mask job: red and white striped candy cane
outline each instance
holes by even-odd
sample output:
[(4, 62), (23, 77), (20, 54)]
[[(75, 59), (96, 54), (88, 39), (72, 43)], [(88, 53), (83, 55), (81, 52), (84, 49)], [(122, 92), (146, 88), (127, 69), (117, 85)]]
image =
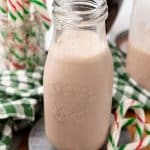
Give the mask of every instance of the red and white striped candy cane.
[(7, 55), (9, 56), (9, 68), (13, 68), (11, 67), (10, 66), (13, 66), (15, 63), (14, 69), (16, 65), (18, 67), (15, 69), (22, 69), (24, 66), (24, 61), (26, 54), (26, 46), (27, 48), (26, 41), (26, 34), (22, 28), (15, 28), (14, 31), (10, 32), (11, 34), (11, 36), (9, 37), (11, 37), (9, 41)]
[(7, 0), (8, 10), (8, 18), (10, 19), (10, 23), (19, 25), (23, 24), (24, 17), (23, 8), (21, 7), (23, 4), (21, 0)]
[(14, 0), (7, 0), (8, 12), (8, 18), (12, 24), (13, 23), (16, 21), (17, 17), (16, 10), (17, 12), (16, 6)]
[(18, 16), (16, 21), (16, 25), (22, 25), (24, 22), (25, 17), (24, 10), (23, 1), (21, 0), (15, 0), (16, 4), (17, 14)]
[(26, 49), (22, 48), (22, 50), (19, 46), (19, 48), (14, 46), (15, 47), (11, 47), (10, 51), (9, 49), (10, 53), (10, 57), (9, 68), (12, 69), (24, 69), (25, 67), (25, 59), (26, 51), (25, 53)]
[(30, 13), (30, 4), (29, 0), (23, 0), (23, 7), (25, 18), (25, 19), (28, 18), (28, 17)]
[[(122, 102), (115, 113), (114, 114), (114, 122), (111, 129), (111, 134), (110, 132), (107, 148), (107, 150), (139, 150), (149, 145), (150, 143), (150, 135), (145, 136), (147, 137), (143, 137), (144, 132), (144, 128), (146, 132), (147, 131), (148, 134), (150, 134), (150, 124), (146, 123), (145, 120), (145, 114), (143, 109), (140, 103), (134, 100), (128, 99), (127, 100)], [(126, 127), (133, 124), (137, 125), (136, 126), (136, 130), (134, 138), (134, 141), (131, 143), (118, 147), (118, 143), (122, 127)], [(126, 119), (124, 118), (126, 114), (129, 109), (130, 109), (134, 110), (136, 117), (134, 118), (128, 118)]]
[(6, 0), (0, 0), (0, 13), (5, 14), (7, 13), (8, 7), (7, 9), (7, 4)]
[(31, 4), (33, 4), (34, 5), (36, 10), (39, 12), (40, 16), (40, 18), (42, 22), (44, 29), (48, 30), (50, 26), (50, 21), (51, 23), (50, 17), (49, 17), (46, 3), (46, 0), (30, 0)]

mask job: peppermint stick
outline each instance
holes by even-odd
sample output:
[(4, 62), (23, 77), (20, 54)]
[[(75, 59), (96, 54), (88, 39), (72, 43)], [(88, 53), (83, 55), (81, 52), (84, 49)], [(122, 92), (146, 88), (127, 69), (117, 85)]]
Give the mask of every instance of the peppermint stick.
[(29, 8), (30, 4), (28, 0), (16, 0), (16, 2), (20, 8), (22, 8), (24, 15), (28, 15), (29, 13)]
[(24, 62), (26, 54), (26, 35), (25, 31), (21, 28), (17, 28), (19, 29), (15, 29), (15, 31), (13, 33), (13, 38), (12, 45), (11, 43), (12, 48), (10, 48), (11, 60), (11, 62), (10, 62), (13, 67), (14, 64), (14, 67), (22, 69), (25, 67)]
[(23, 24), (24, 17), (23, 10), (23, 4), (21, 0), (7, 0), (8, 10), (8, 17), (11, 23), (14, 24), (20, 25)]
[(43, 25), (44, 29), (48, 30), (50, 26), (50, 20), (47, 10), (46, 1), (44, 0), (30, 0), (30, 2), (34, 5), (36, 10), (39, 12), (41, 21)]
[(15, 31), (13, 33), (13, 39), (16, 45), (20, 46), (18, 47), (23, 47), (25, 44), (26, 38), (26, 34), (22, 26), (22, 29), (20, 26), (17, 30), (16, 28)]
[[(4, 22), (1, 28), (5, 28), (0, 32), (0, 42), (2, 45), (5, 52), (4, 54), (7, 61), (8, 66), (12, 66), (8, 68), (19, 69), (28, 68), (32, 68), (41, 62), (43, 55), (41, 57), (41, 51), (44, 46), (44, 34), (43, 28), (45, 29), (44, 30), (49, 29), (49, 25), (50, 21), (47, 11), (46, 2), (45, 0), (0, 0), (0, 10), (0, 14), (5, 13), (5, 15), (3, 15), (7, 21), (8, 25)], [(32, 6), (34, 6), (34, 12), (31, 10)], [(32, 31), (34, 32), (29, 32)]]
[(9, 68), (12, 69), (24, 69), (25, 67), (24, 61), (25, 59), (25, 53), (24, 49), (21, 49), (16, 47), (12, 47), (10, 50), (10, 57)]
[(37, 24), (35, 26), (31, 25), (32, 27), (33, 28), (29, 28), (28, 33), (28, 37), (27, 41), (28, 45), (27, 57), (26, 62), (27, 67), (29, 66), (32, 67), (30, 66), (35, 66), (39, 63), (38, 56), (39, 58), (38, 54), (40, 53), (41, 56), (40, 48), (39, 47), (40, 43), (39, 45), (38, 40), (40, 35), (39, 34), (39, 28)]
[(22, 25), (24, 22), (26, 18), (28, 18), (31, 12), (30, 11), (30, 5), (31, 3), (34, 7), (36, 11), (38, 11), (40, 19), (39, 19), (43, 26), (44, 30), (48, 30), (50, 26), (50, 21), (51, 21), (49, 17), (47, 8), (46, 4), (46, 0), (0, 0), (0, 13), (7, 14), (10, 22), (13, 25)]
[(14, 23), (15, 22), (17, 18), (16, 13), (16, 8), (15, 4), (13, 0), (7, 0), (8, 12), (8, 18), (11, 23)]
[[(129, 99), (127, 100), (122, 102), (115, 113), (114, 112), (114, 117), (115, 119), (111, 129), (111, 132), (109, 136), (109, 142), (108, 140), (107, 150), (139, 150), (143, 148), (144, 148), (150, 144), (150, 124), (146, 123), (145, 120), (145, 114), (143, 109), (140, 103), (134, 100)], [(121, 128), (125, 127), (135, 124), (136, 128), (135, 136), (134, 137), (134, 141), (128, 144), (124, 145), (120, 145), (122, 146), (118, 147), (119, 136), (120, 137)], [(133, 109), (136, 115), (136, 117), (134, 118), (128, 118), (126, 119), (124, 118), (128, 110), (129, 109)], [(144, 128), (148, 135), (145, 137), (143, 137), (144, 132)]]
[(17, 14), (18, 16), (16, 22), (17, 25), (22, 25), (25, 18), (24, 11), (23, 1), (21, 0), (15, 0), (16, 8)]
[(6, 0), (0, 0), (0, 13), (5, 14), (7, 13), (7, 5)]

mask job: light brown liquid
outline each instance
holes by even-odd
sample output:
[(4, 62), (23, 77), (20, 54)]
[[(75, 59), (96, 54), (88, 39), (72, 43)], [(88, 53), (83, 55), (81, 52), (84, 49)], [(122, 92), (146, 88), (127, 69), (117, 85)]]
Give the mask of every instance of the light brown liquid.
[(129, 44), (129, 46), (127, 58), (126, 65), (127, 71), (131, 76), (132, 77), (137, 81), (137, 83), (146, 89), (150, 91), (150, 52), (148, 52), (148, 51), (136, 48), (131, 44)]
[(113, 73), (112, 60), (111, 55), (109, 50), (104, 47), (100, 42), (99, 36), (92, 32), (82, 31), (78, 31), (74, 32), (71, 32), (71, 38), (70, 38), (70, 33), (64, 32), (58, 40), (56, 45), (51, 49), (47, 59), (45, 68), (44, 77), (44, 98), (45, 112), (46, 134), (49, 139), (58, 149), (63, 150), (96, 150), (100, 148), (104, 142), (107, 135), (108, 130), (110, 122), (111, 105), (112, 93), (112, 87)]

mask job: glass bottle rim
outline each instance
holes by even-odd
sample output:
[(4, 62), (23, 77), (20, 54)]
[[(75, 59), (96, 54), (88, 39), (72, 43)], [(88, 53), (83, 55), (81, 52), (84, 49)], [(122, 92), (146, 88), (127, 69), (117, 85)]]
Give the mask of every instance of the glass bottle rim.
[(106, 0), (54, 0), (53, 5), (53, 14), (54, 20), (56, 20), (62, 23), (63, 24), (74, 25), (78, 26), (80, 24), (81, 26), (90, 25), (94, 24), (98, 22), (103, 21), (107, 18), (108, 14), (108, 8)]

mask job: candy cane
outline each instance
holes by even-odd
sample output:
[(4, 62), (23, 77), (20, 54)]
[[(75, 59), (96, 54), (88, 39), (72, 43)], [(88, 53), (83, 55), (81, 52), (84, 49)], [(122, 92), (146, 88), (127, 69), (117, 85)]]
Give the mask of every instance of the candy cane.
[[(140, 149), (145, 147), (149, 145), (150, 143), (150, 135), (145, 136), (147, 137), (143, 137), (144, 132), (144, 128), (146, 130), (148, 134), (150, 134), (150, 124), (146, 123), (145, 122), (145, 114), (143, 109), (140, 103), (134, 100), (129, 99), (121, 103), (117, 110), (114, 114), (115, 121), (114, 122), (112, 126), (110, 136), (109, 134), (109, 139), (107, 147), (107, 150), (140, 150)], [(136, 132), (134, 138), (134, 142), (118, 147), (118, 143), (120, 135), (121, 129), (122, 127), (126, 127), (133, 124), (137, 125), (136, 126)], [(136, 118), (132, 118), (124, 119), (125, 116), (128, 109), (133, 109), (136, 115)]]
[(18, 16), (16, 21), (16, 25), (22, 25), (24, 21), (25, 17), (24, 10), (23, 1), (21, 0), (15, 0), (17, 13)]
[(6, 14), (7, 12), (7, 5), (6, 0), (0, 0), (0, 13)]
[(23, 4), (21, 0), (7, 0), (8, 10), (8, 16), (10, 20), (10, 22), (14, 24), (21, 25), (23, 24), (24, 16), (23, 8)]
[(24, 12), (25, 20), (29, 18), (30, 12), (30, 4), (29, 0), (22, 0), (23, 2), (23, 10)]
[(51, 21), (48, 14), (47, 10), (46, 1), (44, 0), (30, 0), (30, 2), (34, 5), (36, 10), (39, 12), (41, 20), (42, 20), (42, 22), (44, 29), (48, 30), (50, 26), (50, 21)]
[(16, 29), (15, 29), (13, 33), (13, 37), (12, 42), (11, 44), (12, 48), (10, 48), (11, 60), (10, 62), (13, 66), (14, 63), (14, 66), (20, 66), (18, 67), (16, 68), (23, 68), (24, 66), (26, 54), (26, 50), (27, 52), (26, 47), (27, 47), (26, 42), (27, 38), (26, 40), (26, 31), (25, 33), (24, 29), (20, 28)]
[(25, 67), (25, 49), (20, 50), (22, 49), (16, 47), (12, 47), (10, 50), (11, 56), (9, 64), (9, 68), (14, 69), (24, 69)]
[[(31, 64), (31, 66), (39, 63), (39, 55), (38, 55), (40, 44), (40, 38), (43, 37), (44, 39), (44, 36), (41, 36), (40, 31), (41, 33), (44, 26), (44, 29), (48, 29), (49, 27), (50, 20), (47, 12), (46, 1), (44, 0), (0, 0), (0, 12), (4, 13), (5, 19), (8, 15), (7, 25), (5, 21), (4, 24), (4, 28), (6, 24), (6, 28), (1, 32), (0, 41), (2, 43), (5, 50), (5, 54), (10, 62), (9, 65), (14, 69), (21, 69), (27, 66), (25, 63)], [(35, 35), (36, 36), (31, 36), (28, 32), (29, 29), (34, 29)], [(37, 13), (32, 13), (30, 8), (33, 4)], [(8, 26), (13, 27), (11, 32), (8, 27)], [(41, 27), (41, 23), (42, 21), (42, 25)], [(43, 34), (44, 35), (44, 31)]]
[(20, 27), (18, 28), (16, 28), (13, 33), (13, 37), (15, 44), (16, 44), (20, 46), (24, 46), (24, 45), (26, 41), (26, 32), (23, 30), (26, 30)]
[(8, 12), (8, 18), (12, 24), (13, 23), (16, 21), (17, 17), (16, 12), (16, 8), (15, 4), (13, 0), (7, 0)]

